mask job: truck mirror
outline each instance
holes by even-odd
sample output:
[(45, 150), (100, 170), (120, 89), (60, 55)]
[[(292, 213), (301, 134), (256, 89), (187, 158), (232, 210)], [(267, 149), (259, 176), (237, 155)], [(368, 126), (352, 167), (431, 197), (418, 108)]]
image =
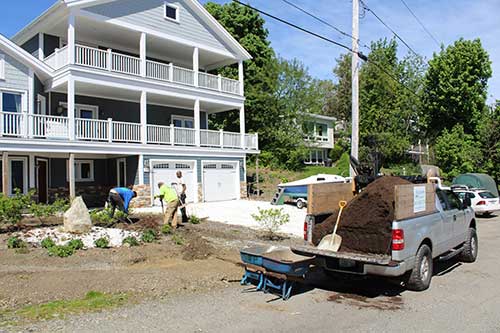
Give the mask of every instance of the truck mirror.
[(463, 201), (463, 205), (464, 209), (471, 206), (471, 200), (469, 196), (467, 194)]

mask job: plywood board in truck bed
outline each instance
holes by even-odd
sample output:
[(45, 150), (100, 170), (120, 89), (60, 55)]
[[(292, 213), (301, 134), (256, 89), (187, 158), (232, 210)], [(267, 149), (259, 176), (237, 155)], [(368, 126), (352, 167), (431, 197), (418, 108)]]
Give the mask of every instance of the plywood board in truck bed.
[(308, 195), (307, 214), (315, 214), (332, 213), (339, 207), (338, 203), (342, 200), (349, 201), (354, 197), (353, 190), (353, 183), (323, 183), (319, 184), (312, 184), (308, 185)]
[(435, 186), (432, 184), (410, 184), (408, 185), (397, 185), (395, 188), (395, 220), (401, 220), (426, 215), (436, 212)]

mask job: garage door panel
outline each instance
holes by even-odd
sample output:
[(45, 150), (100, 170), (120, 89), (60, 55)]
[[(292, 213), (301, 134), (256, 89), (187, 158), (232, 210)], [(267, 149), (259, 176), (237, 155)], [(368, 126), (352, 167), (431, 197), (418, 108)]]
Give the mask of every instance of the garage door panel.
[(203, 185), (204, 201), (222, 201), (239, 199), (239, 183), (238, 162), (203, 162)]
[[(170, 161), (159, 161), (152, 164), (152, 178), (151, 185), (153, 189), (153, 195), (157, 195), (159, 192), (158, 185), (157, 187), (158, 182), (163, 182), (167, 184), (176, 183), (177, 179), (176, 174), (177, 171), (182, 171), (187, 190), (187, 202), (190, 203), (195, 202), (198, 190), (197, 187), (197, 181), (196, 172), (194, 166), (194, 162)], [(158, 199), (153, 203), (157, 206), (161, 204)]]

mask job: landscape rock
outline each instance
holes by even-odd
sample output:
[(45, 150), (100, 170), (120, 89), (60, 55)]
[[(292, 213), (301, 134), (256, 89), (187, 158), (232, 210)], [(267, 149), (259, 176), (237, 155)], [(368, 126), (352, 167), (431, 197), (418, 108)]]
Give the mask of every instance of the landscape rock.
[(88, 233), (92, 227), (92, 223), (90, 215), (88, 209), (83, 200), (82, 197), (76, 197), (72, 202), (70, 209), (64, 213), (64, 229), (66, 232), (79, 234)]

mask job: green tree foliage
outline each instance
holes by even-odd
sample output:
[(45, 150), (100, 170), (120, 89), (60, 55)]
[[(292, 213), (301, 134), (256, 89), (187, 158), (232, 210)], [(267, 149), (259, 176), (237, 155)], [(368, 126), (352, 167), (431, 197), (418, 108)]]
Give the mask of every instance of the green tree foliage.
[(428, 70), (425, 76), (423, 103), (428, 125), (429, 134), (434, 138), (444, 129), (450, 129), (456, 124), (463, 124), (465, 133), (473, 134), (479, 121), (486, 110), (487, 88), (487, 81), (492, 76), (491, 64), (488, 54), (483, 48), (480, 39), (470, 40), (460, 39), (445, 49), (444, 48), (430, 60)]
[(458, 124), (453, 127), (451, 131), (444, 129), (441, 135), (436, 139), (435, 148), (435, 155), (436, 161), (441, 169), (443, 170), (447, 178), (452, 178), (462, 173), (472, 172), (476, 171), (477, 162), (480, 158), (480, 152), (477, 148), (473, 136), (465, 133), (463, 126)]
[(487, 113), (483, 117), (477, 128), (477, 140), (481, 147), (482, 159), (481, 165), (482, 171), (488, 173), (495, 179), (497, 183), (500, 183), (500, 107), (500, 101), (497, 101), (495, 106), (491, 107)]
[(326, 92), (325, 113), (326, 115), (334, 117), (339, 120), (350, 121), (351, 117), (352, 101), (352, 82), (351, 63), (352, 59), (350, 54), (343, 54), (337, 59), (337, 63), (333, 71), (333, 73), (338, 81), (334, 84), (331, 84), (331, 88)]

